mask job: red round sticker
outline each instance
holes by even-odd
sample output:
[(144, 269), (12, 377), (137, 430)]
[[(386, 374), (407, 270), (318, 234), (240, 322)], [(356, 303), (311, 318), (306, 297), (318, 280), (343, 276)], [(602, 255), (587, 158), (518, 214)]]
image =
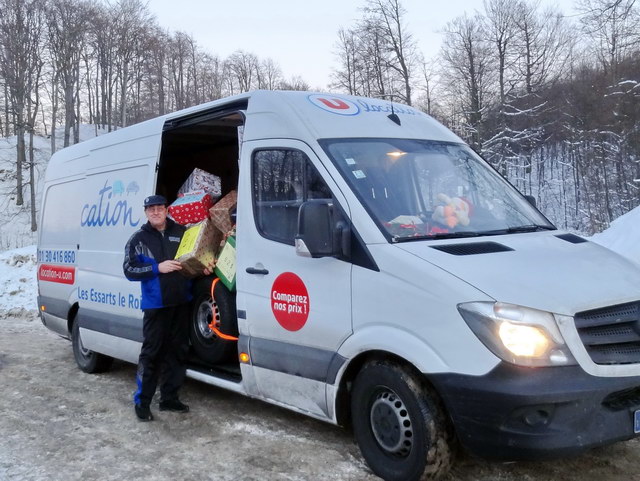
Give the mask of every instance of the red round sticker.
[(272, 286), (271, 297), (271, 306), (273, 314), (280, 325), (284, 328), (290, 331), (296, 331), (302, 328), (305, 324), (308, 318), (310, 307), (308, 292), (302, 280), (295, 274), (290, 272), (286, 272), (279, 275), (275, 280)]

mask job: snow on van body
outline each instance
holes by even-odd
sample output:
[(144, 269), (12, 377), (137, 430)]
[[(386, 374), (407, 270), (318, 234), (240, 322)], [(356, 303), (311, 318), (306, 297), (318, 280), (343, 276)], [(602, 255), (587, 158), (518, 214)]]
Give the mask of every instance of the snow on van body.
[[(390, 479), (397, 464), (401, 480), (424, 464), (419, 429), (395, 439), (383, 426), (402, 426), (407, 408), (417, 425), (421, 415), (405, 406), (426, 401), (425, 409), (445, 409), (462, 444), (476, 454), (516, 458), (566, 452), (634, 436), (640, 429), (640, 418), (632, 397), (621, 394), (639, 386), (640, 357), (624, 349), (640, 343), (628, 330), (640, 322), (640, 269), (604, 248), (557, 230), (453, 134), (430, 117), (412, 108), (380, 100), (325, 94), (259, 91), (220, 100), (155, 119), (73, 146), (54, 155), (47, 171), (39, 247), (39, 298), (46, 326), (68, 337), (77, 321), (85, 350), (136, 362), (141, 340), (140, 286), (125, 281), (121, 269), (125, 241), (144, 221), (142, 198), (154, 192), (171, 197), (193, 166), (203, 168), (223, 177), (223, 194), (237, 187), (237, 294), (229, 303), (240, 335), (231, 352), (248, 354), (248, 361), (238, 362), (236, 357), (201, 368), (207, 343), (213, 341), (198, 313), (208, 300), (197, 292), (191, 337), (197, 354), (188, 372), (189, 376), (339, 424), (353, 414), (356, 435), (375, 472)], [(437, 226), (431, 214), (443, 196), (462, 198), (471, 205), (471, 225)], [(328, 236), (331, 253), (317, 251), (312, 234), (295, 230), (307, 219), (333, 221), (331, 232), (313, 231)], [(391, 369), (392, 379), (413, 378), (421, 394), (414, 401), (402, 385), (374, 380)], [(603, 351), (592, 330), (618, 323), (626, 328), (607, 339)], [(541, 339), (533, 355), (516, 350), (532, 346), (524, 335)], [(513, 329), (511, 352), (498, 329)], [(388, 394), (402, 398), (402, 409), (385, 404)], [(604, 402), (623, 397), (624, 410)], [(440, 412), (435, 435), (446, 419)], [(274, 166), (291, 173), (277, 177)]]

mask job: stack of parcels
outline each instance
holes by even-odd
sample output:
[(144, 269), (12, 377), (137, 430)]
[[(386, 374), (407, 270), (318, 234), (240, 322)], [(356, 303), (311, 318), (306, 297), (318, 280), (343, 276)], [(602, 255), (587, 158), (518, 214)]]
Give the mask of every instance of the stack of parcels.
[[(207, 218), (187, 229), (183, 237), (175, 258), (181, 263), (183, 268), (182, 272), (189, 277), (196, 277), (202, 275), (205, 268), (213, 269), (214, 265), (217, 266), (215, 272), (226, 287), (231, 290), (235, 290), (235, 227), (232, 218), (232, 214), (236, 207), (237, 193), (234, 189), (209, 209), (208, 213), (211, 218)], [(221, 249), (220, 246), (224, 239), (224, 243)]]
[(221, 232), (213, 225), (209, 219), (205, 220), (187, 229), (184, 234), (177, 252), (175, 258), (182, 266), (182, 273), (188, 277), (195, 277), (203, 275), (203, 270), (214, 266), (216, 259), (216, 254), (218, 250), (223, 236)]
[(215, 175), (198, 168), (195, 168), (183, 184), (178, 191), (178, 195), (186, 195), (187, 193), (203, 191), (209, 194), (214, 202), (216, 200), (221, 196), (221, 181), (219, 177)]
[(178, 223), (187, 226), (201, 222), (207, 218), (209, 214), (209, 209), (212, 204), (212, 199), (209, 193), (202, 191), (197, 192), (191, 192), (177, 198), (169, 207), (169, 213), (174, 220)]

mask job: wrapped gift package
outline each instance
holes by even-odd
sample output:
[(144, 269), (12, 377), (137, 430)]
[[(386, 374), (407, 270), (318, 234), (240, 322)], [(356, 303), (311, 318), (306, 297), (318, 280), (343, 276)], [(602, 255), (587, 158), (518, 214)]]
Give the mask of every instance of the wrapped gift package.
[(237, 200), (237, 191), (232, 190), (209, 209), (209, 215), (214, 225), (221, 231), (226, 234), (232, 229), (234, 223), (231, 217), (232, 211), (236, 208)]
[(205, 267), (212, 267), (216, 259), (215, 255), (219, 248), (222, 238), (222, 233), (214, 227), (210, 220), (207, 219), (202, 222), (191, 227), (186, 230), (182, 238), (180, 245), (176, 254), (175, 259), (179, 261), (183, 268), (181, 272), (188, 277), (195, 277), (203, 275), (203, 271)]
[(169, 213), (174, 220), (180, 224), (185, 225), (196, 224), (206, 219), (209, 214), (209, 209), (212, 204), (211, 196), (207, 193), (188, 193), (183, 196), (177, 198), (169, 207)]
[(178, 194), (184, 194), (195, 191), (203, 191), (209, 193), (214, 200), (219, 198), (221, 195), (221, 181), (219, 177), (196, 167), (183, 184), (178, 191)]
[(214, 272), (220, 279), (223, 284), (231, 291), (235, 291), (236, 275), (236, 259), (235, 236), (229, 236), (219, 254)]

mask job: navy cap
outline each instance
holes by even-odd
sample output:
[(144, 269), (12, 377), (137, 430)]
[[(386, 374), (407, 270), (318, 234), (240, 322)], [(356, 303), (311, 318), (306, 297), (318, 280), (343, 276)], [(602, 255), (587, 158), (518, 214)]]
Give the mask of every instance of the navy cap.
[(144, 200), (144, 208), (156, 205), (168, 205), (167, 199), (164, 196), (160, 195), (153, 195), (146, 197)]

